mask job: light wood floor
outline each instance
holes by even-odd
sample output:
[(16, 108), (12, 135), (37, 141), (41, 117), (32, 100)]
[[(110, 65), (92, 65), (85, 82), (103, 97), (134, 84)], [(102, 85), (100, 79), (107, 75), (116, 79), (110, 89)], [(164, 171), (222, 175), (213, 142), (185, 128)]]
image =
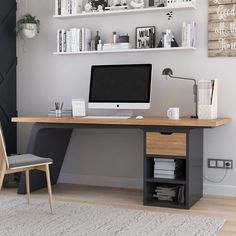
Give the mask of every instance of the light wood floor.
[[(141, 210), (145, 209), (146, 210), (165, 212), (180, 214), (199, 215), (219, 217), (226, 219), (226, 222), (220, 233), (220, 236), (236, 236), (236, 198), (219, 197), (209, 196), (204, 197), (196, 204), (189, 210), (182, 210), (162, 208), (152, 207), (144, 207), (142, 204), (142, 191), (136, 190), (132, 190), (113, 188), (98, 187), (84, 186), (64, 184), (60, 184), (53, 186), (53, 195), (55, 200), (71, 201), (78, 202), (84, 202), (94, 204), (110, 205), (110, 206)], [(47, 193), (46, 189), (45, 189), (32, 193), (32, 200), (35, 198), (43, 198), (47, 199)], [(16, 189), (3, 189), (1, 194), (14, 196), (16, 193)]]

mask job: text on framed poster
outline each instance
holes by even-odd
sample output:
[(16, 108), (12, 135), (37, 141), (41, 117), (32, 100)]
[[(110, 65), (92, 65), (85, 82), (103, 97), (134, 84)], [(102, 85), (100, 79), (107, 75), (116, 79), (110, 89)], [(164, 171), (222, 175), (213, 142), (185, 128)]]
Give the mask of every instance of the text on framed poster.
[(208, 53), (209, 57), (214, 57), (225, 56), (227, 57), (232, 56), (236, 56), (236, 0), (209, 0), (208, 34)]

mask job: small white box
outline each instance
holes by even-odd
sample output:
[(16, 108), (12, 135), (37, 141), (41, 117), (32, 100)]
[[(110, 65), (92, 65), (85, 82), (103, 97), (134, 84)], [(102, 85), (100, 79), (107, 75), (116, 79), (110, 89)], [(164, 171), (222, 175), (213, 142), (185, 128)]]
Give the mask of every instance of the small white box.
[(85, 116), (85, 112), (86, 114), (85, 109), (86, 111), (85, 106), (85, 100), (83, 99), (72, 99), (72, 111), (73, 117), (81, 117)]

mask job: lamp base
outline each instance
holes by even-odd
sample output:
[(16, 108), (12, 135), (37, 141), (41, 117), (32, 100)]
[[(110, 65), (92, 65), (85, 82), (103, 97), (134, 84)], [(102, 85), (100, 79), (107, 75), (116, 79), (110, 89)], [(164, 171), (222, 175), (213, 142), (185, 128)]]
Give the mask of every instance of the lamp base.
[(198, 116), (197, 115), (193, 115), (191, 116), (190, 117), (190, 118), (197, 119), (198, 119)]

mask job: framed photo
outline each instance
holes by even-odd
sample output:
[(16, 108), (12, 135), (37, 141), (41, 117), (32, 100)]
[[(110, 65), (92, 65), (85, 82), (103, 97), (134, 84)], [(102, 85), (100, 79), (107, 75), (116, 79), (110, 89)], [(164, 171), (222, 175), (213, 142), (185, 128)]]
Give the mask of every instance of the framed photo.
[(155, 48), (155, 40), (156, 30), (155, 26), (148, 26), (144, 27), (136, 27), (136, 41), (135, 46), (137, 49), (146, 48)]

